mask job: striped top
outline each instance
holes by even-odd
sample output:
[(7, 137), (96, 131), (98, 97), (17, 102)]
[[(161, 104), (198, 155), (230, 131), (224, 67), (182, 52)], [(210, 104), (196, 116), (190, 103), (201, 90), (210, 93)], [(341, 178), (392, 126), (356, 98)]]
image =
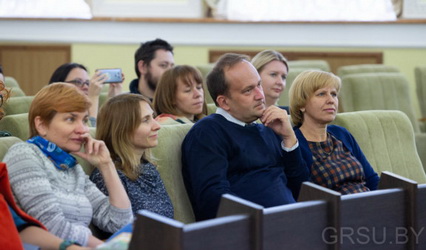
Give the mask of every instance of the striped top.
[(3, 159), (7, 164), (11, 186), (18, 205), (26, 212), (43, 223), (50, 232), (61, 238), (75, 241), (84, 246), (87, 245), (91, 232), (88, 226), (91, 221), (102, 230), (113, 233), (132, 221), (133, 217), (131, 209), (120, 209), (113, 206), (109, 203), (109, 198), (102, 193), (89, 179), (80, 165), (74, 167), (67, 170), (58, 170), (36, 145), (25, 142), (14, 144)]

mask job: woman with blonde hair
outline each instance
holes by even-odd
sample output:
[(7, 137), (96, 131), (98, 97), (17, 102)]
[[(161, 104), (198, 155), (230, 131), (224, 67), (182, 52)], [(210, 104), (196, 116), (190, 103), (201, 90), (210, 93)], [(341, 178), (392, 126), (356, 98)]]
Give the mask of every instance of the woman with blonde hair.
[[(265, 50), (260, 52), (253, 57), (251, 61), (253, 65), (257, 70), (261, 78), (262, 86), (265, 97), (265, 102), (267, 108), (272, 105), (276, 105), (279, 99), (286, 86), (286, 80), (289, 69), (287, 59), (280, 53), (276, 51), (272, 50)], [(288, 107), (281, 107), (287, 110), (288, 112)]]
[[(19, 206), (30, 215), (44, 224), (49, 231), (59, 237), (93, 248), (103, 242), (94, 236), (88, 226), (91, 222), (102, 230), (108, 232), (113, 233), (132, 221), (133, 217), (131, 210), (130, 202), (117, 174), (112, 160), (104, 142), (92, 138), (89, 133), (88, 122), (90, 102), (87, 96), (73, 85), (66, 83), (57, 83), (43, 87), (35, 96), (29, 110), (30, 139), (25, 142), (17, 143), (10, 148), (4, 158), (8, 168), (12, 190)], [(75, 158), (71, 154), (76, 155), (86, 160), (100, 171), (107, 184), (110, 196), (105, 196), (90, 180)]]
[(207, 106), (204, 97), (204, 93), (203, 80), (200, 72), (194, 67), (186, 65), (179, 65), (181, 66), (176, 66), (166, 71), (159, 80), (154, 96), (154, 101), (153, 106), (158, 115), (155, 119), (161, 124), (191, 124), (197, 121), (207, 115)]
[[(96, 137), (104, 142), (109, 150), (119, 176), (131, 201), (132, 209), (135, 215), (140, 209), (145, 209), (173, 219), (174, 214), (173, 207), (160, 176), (154, 164), (150, 162), (150, 153), (149, 149), (158, 145), (158, 131), (161, 127), (154, 118), (154, 113), (148, 100), (141, 95), (135, 94), (122, 94), (108, 100), (101, 109), (98, 116), (98, 124), (96, 132)], [(105, 182), (99, 171), (95, 169), (92, 173), (90, 178), (98, 187), (103, 192), (107, 195), (109, 190), (106, 187)]]
[(330, 124), (336, 118), (338, 107), (338, 96), (341, 86), (341, 80), (332, 73), (312, 70), (303, 72), (296, 77), (289, 91), (290, 103), (290, 112), (294, 127), (295, 133), (301, 148), (303, 158), (306, 162), (311, 172), (311, 181), (322, 186), (326, 187), (344, 194), (357, 193), (377, 189), (379, 178), (366, 158), (355, 139), (348, 130), (339, 126)]

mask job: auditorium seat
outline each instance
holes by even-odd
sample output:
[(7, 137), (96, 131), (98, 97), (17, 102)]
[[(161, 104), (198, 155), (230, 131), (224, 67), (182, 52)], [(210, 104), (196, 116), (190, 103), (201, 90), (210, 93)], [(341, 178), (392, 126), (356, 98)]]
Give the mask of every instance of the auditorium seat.
[(426, 176), (416, 146), (413, 129), (408, 118), (403, 112), (399, 111), (381, 110), (382, 111), (372, 110), (367, 111), (349, 112), (337, 114), (334, 124), (339, 125), (348, 129), (357, 141), (369, 162), (379, 174), (383, 171), (388, 171), (416, 181), (419, 183), (426, 183)]
[(418, 120), (415, 114), (412, 98), (409, 92), (409, 86), (408, 81), (405, 76), (400, 73), (364, 73), (362, 74), (355, 74), (344, 76), (342, 79), (342, 87), (340, 95), (340, 104), (345, 112), (365, 110), (399, 110), (405, 113), (408, 117), (416, 134), (416, 142), (418, 151), (424, 166), (426, 165), (426, 135), (422, 130)]
[(415, 71), (416, 91), (419, 103), (421, 114), (421, 125), (422, 131), (426, 131), (426, 65), (422, 66), (419, 66), (415, 67)]
[(21, 142), (23, 141), (17, 137), (11, 136), (7, 136), (9, 137), (0, 137), (0, 162), (2, 162), (5, 155), (10, 147), (16, 143)]
[(142, 209), (138, 214), (134, 226), (131, 241), (128, 249), (161, 250), (197, 250), (201, 249), (206, 250), (232, 250), (237, 249), (246, 250), (255, 249), (251, 246), (253, 233), (251, 219), (248, 215), (235, 215), (212, 219), (200, 222), (185, 224), (156, 214)]
[(294, 69), (300, 69), (304, 70), (311, 69), (318, 69), (324, 71), (330, 72), (330, 67), (329, 63), (325, 60), (290, 60), (292, 61), (288, 61), (289, 70), (290, 72)]
[(6, 115), (11, 115), (24, 113), (28, 113), (30, 108), (30, 106), (34, 98), (34, 96), (20, 96), (18, 97), (13, 97), (9, 98), (5, 104), (3, 106)]
[(390, 72), (400, 72), (400, 71), (397, 67), (388, 65), (380, 64), (360, 64), (356, 65), (347, 65), (339, 67), (337, 73), (338, 76), (341, 77), (351, 74), (367, 73)]
[(7, 115), (3, 117), (4, 118), (0, 120), (0, 130), (9, 132), (10, 133), (14, 136), (19, 138), (22, 140), (27, 140), (29, 137), (28, 113), (23, 113), (21, 114)]
[(194, 222), (195, 218), (192, 209), (183, 181), (181, 171), (182, 167), (181, 162), (181, 145), (184, 138), (192, 125), (190, 124), (181, 124), (177, 125), (163, 125), (159, 131), (158, 138), (158, 146), (152, 149), (152, 154), (157, 165), (158, 169), (167, 191), (171, 199), (175, 211), (174, 218), (177, 220), (185, 223)]
[(287, 76), (286, 82), (286, 86), (279, 99), (278, 100), (278, 105), (281, 106), (289, 106), (289, 90), (293, 82), (298, 75), (304, 71), (309, 70), (322, 70), (319, 68), (290, 68), (290, 69)]

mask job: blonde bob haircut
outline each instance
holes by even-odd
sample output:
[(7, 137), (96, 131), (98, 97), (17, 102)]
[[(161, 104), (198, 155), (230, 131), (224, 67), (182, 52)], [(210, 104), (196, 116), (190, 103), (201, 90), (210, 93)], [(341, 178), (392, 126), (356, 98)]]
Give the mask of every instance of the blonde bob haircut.
[(286, 67), (288, 72), (289, 69), (287, 59), (280, 53), (274, 50), (264, 50), (255, 55), (252, 59), (251, 62), (258, 72), (259, 74), (263, 70), (264, 66), (273, 61), (279, 61), (283, 63)]
[(97, 119), (96, 138), (105, 142), (116, 168), (121, 170), (130, 180), (136, 180), (140, 174), (140, 164), (145, 161), (148, 162), (148, 157), (150, 156), (150, 152), (147, 148), (141, 158), (138, 158), (134, 153), (133, 137), (142, 120), (141, 116), (142, 112), (140, 102), (147, 102), (151, 108), (151, 102), (145, 97), (141, 95), (127, 93), (129, 94), (123, 94), (110, 98), (102, 107), (99, 112)]
[(91, 103), (87, 96), (73, 84), (65, 83), (55, 83), (43, 87), (35, 96), (31, 104), (28, 115), (30, 131), (30, 138), (39, 135), (35, 125), (35, 118), (39, 116), (44, 125), (49, 126), (52, 120), (57, 113), (80, 112), (88, 112), (91, 105)]
[(10, 95), (10, 90), (7, 88), (2, 80), (0, 80), (0, 120), (4, 117), (5, 113), (2, 107), (3, 104), (6, 103), (6, 102)]
[[(178, 65), (164, 72), (159, 81), (157, 85), (156, 89), (153, 100), (154, 99), (153, 103), (154, 109), (158, 115), (163, 114), (169, 114), (179, 116), (183, 114), (177, 109), (176, 102), (176, 97), (178, 86), (179, 81), (181, 81), (185, 84), (190, 86), (193, 79), (197, 83), (202, 85), (203, 91), (205, 95), (202, 76), (200, 72), (195, 68), (191, 66), (187, 65)], [(194, 115), (195, 121), (196, 121), (207, 115), (207, 106), (204, 98), (203, 108), (202, 113)]]
[(289, 103), (290, 113), (292, 121), (295, 126), (302, 126), (304, 118), (301, 109), (306, 106), (308, 101), (317, 90), (323, 88), (327, 87), (331, 87), (336, 89), (337, 93), (339, 93), (341, 86), (341, 82), (340, 78), (333, 74), (333, 73), (315, 70), (307, 70), (309, 71), (304, 71), (297, 76), (293, 82), (289, 90)]

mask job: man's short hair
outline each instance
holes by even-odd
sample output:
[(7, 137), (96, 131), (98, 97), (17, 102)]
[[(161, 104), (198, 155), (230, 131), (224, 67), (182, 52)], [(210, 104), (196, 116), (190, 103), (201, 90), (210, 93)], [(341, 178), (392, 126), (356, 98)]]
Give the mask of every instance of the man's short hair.
[(245, 61), (251, 62), (249, 56), (241, 54), (231, 53), (226, 53), (219, 58), (211, 72), (207, 76), (206, 83), (210, 94), (216, 105), (216, 106), (220, 107), (217, 102), (216, 99), (219, 95), (223, 95), (228, 96), (229, 92), (229, 85), (226, 79), (225, 74), (225, 70), (230, 68), (240, 62)]
[(167, 51), (170, 51), (173, 55), (173, 48), (167, 41), (157, 38), (157, 39), (145, 42), (146, 43), (141, 43), (140, 47), (136, 50), (135, 55), (135, 71), (139, 79), (140, 77), (140, 73), (138, 69), (138, 62), (142, 60), (143, 61), (145, 65), (150, 65), (150, 62), (154, 59), (155, 53), (158, 49), (163, 49)]

